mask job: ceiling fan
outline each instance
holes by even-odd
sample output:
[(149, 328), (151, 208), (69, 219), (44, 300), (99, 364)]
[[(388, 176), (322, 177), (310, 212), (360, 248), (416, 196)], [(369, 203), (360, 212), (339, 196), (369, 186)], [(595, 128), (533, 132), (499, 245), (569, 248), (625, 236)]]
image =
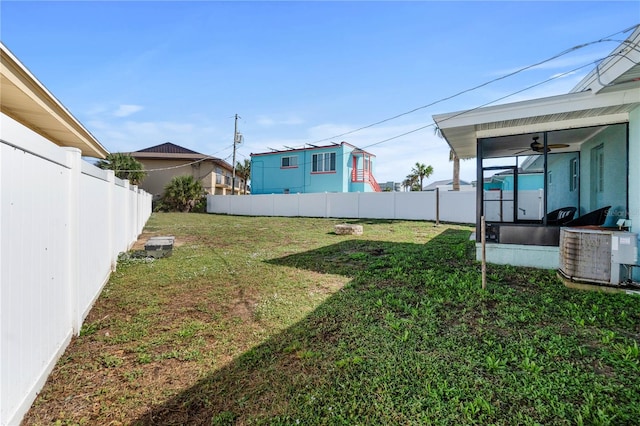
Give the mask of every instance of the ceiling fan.
[[(530, 145), (531, 150), (535, 152), (544, 152), (544, 144), (539, 142), (538, 143), (539, 136), (534, 136), (533, 141)], [(550, 150), (555, 149), (566, 148), (570, 146), (567, 144), (548, 144), (547, 147), (547, 152), (552, 151)]]

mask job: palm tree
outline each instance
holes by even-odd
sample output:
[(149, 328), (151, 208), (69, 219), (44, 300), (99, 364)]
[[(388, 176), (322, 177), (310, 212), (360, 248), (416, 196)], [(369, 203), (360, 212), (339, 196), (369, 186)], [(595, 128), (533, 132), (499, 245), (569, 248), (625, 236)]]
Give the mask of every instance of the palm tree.
[(245, 158), (243, 163), (237, 162), (236, 167), (236, 174), (243, 179), (243, 189), (244, 194), (247, 194), (248, 181), (250, 180), (251, 170), (251, 164), (250, 160)]
[(143, 180), (147, 173), (144, 170), (143, 165), (129, 154), (125, 153), (109, 153), (106, 158), (98, 161), (97, 167), (107, 170), (113, 170), (117, 178), (129, 180), (131, 184), (138, 185)]
[(403, 187), (405, 192), (412, 187), (411, 186), (411, 182), (409, 178), (404, 178), (406, 179), (402, 181), (402, 187)]
[(418, 187), (419, 183), (418, 182), (418, 176), (414, 174), (409, 174), (402, 183), (402, 184), (406, 191), (407, 189), (411, 191), (415, 191), (419, 190)]
[(195, 179), (192, 175), (175, 176), (165, 187), (162, 199), (162, 204), (165, 210), (173, 211), (188, 212), (192, 210), (196, 203), (206, 194), (201, 182)]
[(428, 166), (422, 163), (416, 162), (416, 163), (411, 172), (411, 175), (415, 175), (419, 179), (419, 183), (420, 191), (424, 190), (423, 189), (423, 180), (429, 177), (433, 172), (432, 166)]
[(460, 161), (457, 155), (454, 150), (450, 150), (449, 161), (453, 161), (453, 178), (452, 187), (453, 191), (460, 191)]

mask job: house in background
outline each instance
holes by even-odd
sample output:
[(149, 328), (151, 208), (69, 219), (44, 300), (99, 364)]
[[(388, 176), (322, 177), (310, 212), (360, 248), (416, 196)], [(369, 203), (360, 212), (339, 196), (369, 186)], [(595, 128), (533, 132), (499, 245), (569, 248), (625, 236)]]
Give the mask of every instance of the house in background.
[[(567, 94), (562, 95), (433, 116), (447, 142), (460, 158), (477, 158), (477, 182), (483, 182), (499, 173), (512, 175), (511, 191), (504, 193), (501, 202), (503, 213), (502, 218), (494, 213), (499, 209), (488, 207), (495, 202), (489, 189), (477, 186), (476, 241), (481, 244), (481, 217), (485, 217), (488, 229), (495, 230), (495, 240), (486, 246), (486, 258), (488, 262), (555, 269), (559, 267), (560, 257), (559, 240), (560, 228), (551, 218), (558, 208), (575, 211), (576, 220), (565, 225), (589, 225), (592, 221), (602, 229), (619, 229), (616, 225), (620, 219), (626, 219), (625, 228), (637, 234), (640, 229), (640, 64), (640, 27), (636, 27), (630, 36)], [(528, 210), (522, 205), (531, 189), (518, 173), (529, 163), (529, 169), (540, 168), (543, 177), (534, 191), (541, 196), (541, 212), (533, 219), (524, 215), (522, 210)], [(634, 279), (640, 278), (640, 268), (634, 268)]]
[[(205, 155), (168, 142), (159, 145), (128, 153), (142, 164), (148, 175), (140, 182), (140, 187), (152, 195), (155, 201), (161, 197), (165, 187), (173, 177), (189, 175), (201, 182), (207, 194), (220, 195), (231, 194), (233, 166), (221, 159)], [(244, 193), (244, 180), (236, 174), (236, 183), (235, 194)]]
[(251, 154), (251, 182), (252, 194), (272, 194), (338, 192), (381, 192), (380, 187), (374, 177), (374, 171), (375, 155), (342, 141), (342, 143), (323, 146), (314, 146), (307, 148)]
[[(453, 191), (453, 181), (454, 180), (450, 179), (435, 181), (428, 185), (423, 188), (423, 191), (435, 191), (437, 188), (441, 191)], [(460, 191), (464, 191), (471, 190), (475, 189), (472, 184), (464, 180), (460, 180), (459, 183), (460, 187)]]
[(379, 184), (382, 192), (401, 192), (402, 190), (402, 183), (400, 182), (389, 181), (387, 182), (381, 183)]

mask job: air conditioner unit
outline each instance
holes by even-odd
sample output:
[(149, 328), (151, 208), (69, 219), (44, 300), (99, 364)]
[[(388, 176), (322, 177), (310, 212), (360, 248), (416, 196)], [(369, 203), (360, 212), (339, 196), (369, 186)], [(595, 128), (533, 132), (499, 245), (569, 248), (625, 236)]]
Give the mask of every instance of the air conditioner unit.
[(638, 235), (634, 233), (608, 230), (600, 230), (577, 228), (562, 228), (560, 234), (560, 266), (559, 271), (566, 277), (573, 280), (612, 285), (620, 285), (632, 280), (632, 266), (638, 264)]

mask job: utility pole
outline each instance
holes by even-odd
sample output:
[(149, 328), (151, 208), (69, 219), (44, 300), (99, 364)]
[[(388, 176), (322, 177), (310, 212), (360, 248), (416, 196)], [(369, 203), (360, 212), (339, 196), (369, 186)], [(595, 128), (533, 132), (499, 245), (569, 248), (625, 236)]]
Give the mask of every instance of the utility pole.
[(236, 166), (236, 145), (238, 142), (238, 133), (237, 126), (238, 118), (239, 118), (238, 114), (235, 114), (234, 134), (233, 143), (233, 160), (232, 184), (231, 195), (235, 195)]

